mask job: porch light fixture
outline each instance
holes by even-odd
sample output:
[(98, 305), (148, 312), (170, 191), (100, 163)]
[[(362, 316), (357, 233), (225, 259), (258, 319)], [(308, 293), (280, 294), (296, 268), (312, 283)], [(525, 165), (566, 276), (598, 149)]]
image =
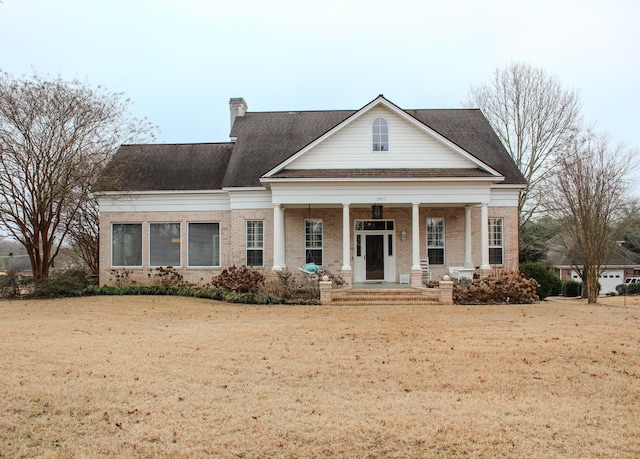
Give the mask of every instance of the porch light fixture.
[(383, 206), (380, 204), (376, 204), (372, 205), (372, 219), (383, 219)]
[(407, 234), (405, 230), (403, 229), (400, 234), (400, 237), (402, 241), (405, 241), (406, 240), (406, 236)]

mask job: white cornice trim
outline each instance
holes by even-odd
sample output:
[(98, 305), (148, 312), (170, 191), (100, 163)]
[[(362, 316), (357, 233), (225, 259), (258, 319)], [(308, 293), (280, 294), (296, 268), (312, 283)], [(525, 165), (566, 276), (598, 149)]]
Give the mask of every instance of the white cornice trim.
[(484, 178), (472, 177), (458, 178), (454, 177), (420, 178), (333, 178), (329, 179), (325, 178), (266, 178), (262, 177), (260, 182), (271, 183), (315, 183), (322, 182), (327, 183), (342, 182), (397, 182), (401, 183), (406, 182), (490, 182), (502, 181), (505, 177), (488, 177)]

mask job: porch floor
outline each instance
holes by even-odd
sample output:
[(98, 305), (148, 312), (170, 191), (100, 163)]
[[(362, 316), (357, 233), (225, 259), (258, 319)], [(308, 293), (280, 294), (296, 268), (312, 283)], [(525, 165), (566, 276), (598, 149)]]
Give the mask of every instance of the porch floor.
[(393, 283), (385, 282), (364, 282), (362, 283), (356, 283), (352, 284), (352, 289), (365, 290), (382, 290), (380, 289), (389, 290), (396, 290), (405, 289), (410, 290), (411, 286), (408, 284)]

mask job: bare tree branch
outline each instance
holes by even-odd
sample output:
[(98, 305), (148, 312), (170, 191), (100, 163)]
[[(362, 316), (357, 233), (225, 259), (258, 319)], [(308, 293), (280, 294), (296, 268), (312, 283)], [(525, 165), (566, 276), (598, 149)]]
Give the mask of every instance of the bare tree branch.
[(77, 223), (76, 218), (90, 199), (89, 192), (100, 171), (121, 143), (139, 140), (149, 136), (154, 128), (145, 120), (137, 120), (130, 115), (128, 109), (130, 101), (121, 94), (112, 93), (101, 87), (93, 88), (76, 80), (68, 82), (59, 78), (46, 78), (36, 74), (29, 78), (17, 79), (4, 72), (0, 77), (0, 219), (10, 235), (23, 244), (29, 256), (35, 279), (47, 276), (64, 240)]
[(521, 63), (513, 63), (505, 68), (496, 70), (491, 81), (471, 88), (463, 105), (470, 107), (479, 107), (488, 119), (503, 144), (528, 182), (527, 188), (521, 192), (519, 199), (520, 227), (537, 213), (545, 196), (544, 190), (549, 171), (553, 169), (559, 159), (559, 155), (570, 143), (580, 129), (581, 122), (579, 97), (577, 92), (563, 89), (558, 80), (541, 69)]

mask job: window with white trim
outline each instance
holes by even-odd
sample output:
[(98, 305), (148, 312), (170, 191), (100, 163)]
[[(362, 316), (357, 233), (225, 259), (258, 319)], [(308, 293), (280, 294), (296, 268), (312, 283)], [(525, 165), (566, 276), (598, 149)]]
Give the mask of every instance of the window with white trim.
[(246, 220), (246, 265), (249, 266), (260, 267), (264, 266), (264, 222), (261, 220)]
[(114, 223), (112, 226), (112, 266), (142, 266), (142, 224), (138, 223)]
[(427, 221), (427, 253), (430, 265), (445, 265), (445, 231), (444, 218), (429, 218)]
[(503, 252), (504, 252), (503, 218), (489, 218), (488, 220), (489, 232), (489, 263), (493, 265), (502, 265), (504, 260)]
[(389, 151), (389, 127), (388, 122), (385, 118), (379, 117), (374, 119), (372, 126), (372, 141), (373, 151)]
[(181, 265), (180, 248), (181, 244), (180, 223), (176, 222), (169, 222), (165, 223), (149, 223), (149, 265), (158, 267), (163, 266), (170, 266), (175, 267)]
[(208, 223), (194, 222), (188, 224), (188, 265), (192, 267), (211, 267), (220, 266), (220, 232), (219, 223)]
[(319, 219), (307, 219), (305, 222), (305, 262), (307, 263), (312, 262), (320, 266), (323, 264), (323, 220)]

